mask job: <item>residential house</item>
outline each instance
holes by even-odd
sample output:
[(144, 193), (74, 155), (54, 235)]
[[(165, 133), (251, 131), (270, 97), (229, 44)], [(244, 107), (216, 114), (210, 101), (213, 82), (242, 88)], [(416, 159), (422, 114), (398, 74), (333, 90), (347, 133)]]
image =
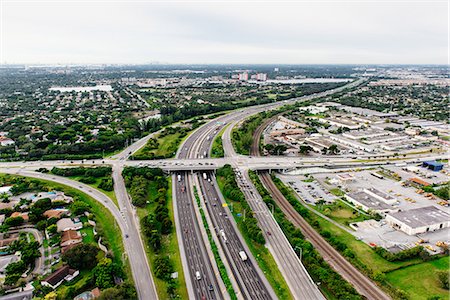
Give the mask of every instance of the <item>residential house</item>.
[(57, 231), (60, 232), (66, 231), (69, 230), (75, 230), (75, 231), (80, 229), (83, 227), (82, 223), (78, 220), (74, 220), (70, 218), (63, 218), (59, 220), (58, 220), (56, 224), (57, 226)]
[(81, 234), (77, 231), (73, 230), (66, 230), (68, 231), (63, 231), (62, 233), (60, 246), (63, 247), (71, 245), (78, 244), (82, 242), (82, 238)]
[(69, 266), (65, 265), (65, 266), (61, 267), (57, 270), (45, 278), (41, 283), (42, 285), (51, 287), (51, 288), (55, 289), (65, 281), (70, 281), (80, 274), (78, 270), (71, 269)]

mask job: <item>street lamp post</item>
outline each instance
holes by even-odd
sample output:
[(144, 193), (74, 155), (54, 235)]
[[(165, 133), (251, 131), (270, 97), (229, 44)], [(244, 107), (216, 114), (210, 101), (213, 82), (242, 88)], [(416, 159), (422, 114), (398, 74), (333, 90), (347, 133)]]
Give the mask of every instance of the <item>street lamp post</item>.
[(299, 249), (300, 250), (299, 254), (300, 253), (299, 257), (300, 255), (300, 262), (302, 259), (302, 248), (298, 246), (295, 246), (295, 250)]

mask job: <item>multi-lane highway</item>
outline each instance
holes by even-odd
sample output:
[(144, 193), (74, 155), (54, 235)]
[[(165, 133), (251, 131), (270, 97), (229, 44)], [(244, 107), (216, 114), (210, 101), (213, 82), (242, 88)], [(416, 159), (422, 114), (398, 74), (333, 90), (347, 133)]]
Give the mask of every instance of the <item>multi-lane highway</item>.
[[(214, 138), (222, 128), (228, 124), (233, 125), (249, 116), (266, 110), (275, 109), (284, 105), (326, 96), (360, 84), (364, 81), (357, 80), (345, 86), (316, 94), (279, 102), (266, 104), (235, 111), (219, 117), (202, 126), (187, 138), (177, 153), (177, 159), (150, 161), (127, 161), (128, 156), (144, 145), (151, 136), (145, 137), (110, 159), (86, 161), (61, 161), (0, 163), (0, 172), (9, 173), (52, 180), (82, 190), (107, 207), (118, 223), (124, 239), (124, 246), (130, 262), (139, 299), (158, 299), (157, 295), (139, 231), (139, 224), (133, 207), (126, 191), (121, 173), (123, 166), (145, 166), (158, 167), (171, 171), (180, 171), (181, 178), (178, 182), (177, 175), (173, 175), (175, 214), (179, 242), (190, 297), (198, 299), (225, 299), (229, 298), (224, 289), (205, 236), (204, 229), (200, 226), (198, 212), (194, 206), (193, 187), (193, 176), (199, 175), (190, 175), (186, 170), (213, 170), (226, 164), (230, 164), (240, 169), (282, 169), (294, 167), (323, 166), (323, 160), (309, 160), (286, 158), (266, 158), (248, 157), (237, 155), (233, 152), (230, 139), (223, 142), (227, 158), (217, 159), (207, 158)], [(299, 299), (322, 299), (323, 297), (302, 267), (295, 255), (278, 226), (257, 194), (244, 171), (239, 183), (257, 215), (261, 226), (265, 232), (269, 248), (277, 261), (295, 297)], [(247, 249), (231, 220), (227, 222), (220, 208), (219, 201), (223, 201), (217, 188), (208, 187), (208, 183), (199, 177), (199, 188), (208, 202), (217, 201), (217, 205), (206, 209), (214, 225), (223, 228), (234, 242), (222, 246), (233, 275), (238, 283), (243, 298), (254, 299), (266, 299), (275, 298), (273, 292), (248, 251), (249, 259), (246, 265), (240, 262), (236, 254), (237, 249)], [(104, 194), (81, 183), (75, 182), (69, 179), (30, 171), (43, 167), (87, 165), (107, 165), (113, 165), (114, 189), (118, 200), (119, 208)], [(364, 166), (366, 161), (355, 161), (348, 157), (330, 158), (325, 164), (345, 166)], [(213, 173), (208, 173), (209, 178), (214, 181)], [(231, 125), (225, 132), (229, 134), (232, 129)], [(381, 160), (375, 163), (380, 164), (388, 160)]]
[(176, 203), (176, 219), (177, 233), (179, 237), (179, 244), (183, 259), (183, 266), (187, 280), (187, 284), (190, 296), (196, 299), (225, 299), (219, 283), (220, 277), (215, 271), (205, 244), (204, 236), (201, 231), (195, 209), (196, 202), (193, 199), (193, 193), (190, 175), (186, 172), (179, 172), (173, 176), (174, 194), (174, 200)]
[[(214, 228), (214, 232), (218, 237), (222, 248), (240, 291), (244, 299), (276, 299), (275, 294), (270, 286), (238, 231), (236, 224), (235, 224), (229, 211), (226, 207), (225, 202), (217, 186), (213, 172), (206, 172), (202, 173), (197, 173), (198, 180), (207, 211), (212, 221)], [(239, 255), (242, 250), (248, 258), (244, 261)]]

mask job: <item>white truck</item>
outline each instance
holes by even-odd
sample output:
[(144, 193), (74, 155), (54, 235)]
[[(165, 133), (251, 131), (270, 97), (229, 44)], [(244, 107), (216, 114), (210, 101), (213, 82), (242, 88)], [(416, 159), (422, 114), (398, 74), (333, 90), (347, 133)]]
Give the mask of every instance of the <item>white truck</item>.
[(240, 250), (239, 255), (242, 261), (246, 261), (248, 258), (245, 252), (246, 251), (241, 251)]
[(203, 179), (206, 180), (207, 178), (207, 177), (206, 173), (203, 173)]
[(225, 233), (223, 229), (220, 230), (220, 235), (221, 235), (223, 240), (224, 240), (225, 243), (227, 243), (227, 238)]

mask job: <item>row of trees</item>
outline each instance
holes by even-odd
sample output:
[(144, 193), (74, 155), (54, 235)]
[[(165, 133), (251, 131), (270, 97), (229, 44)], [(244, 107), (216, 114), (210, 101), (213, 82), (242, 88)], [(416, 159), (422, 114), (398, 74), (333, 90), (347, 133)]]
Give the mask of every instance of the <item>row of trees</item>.
[(60, 176), (68, 177), (75, 176), (93, 177), (97, 178), (109, 176), (112, 174), (112, 168), (109, 166), (101, 166), (97, 167), (88, 167), (90, 168), (84, 167), (62, 168), (60, 168), (56, 167), (52, 168), (51, 173)]
[[(172, 261), (165, 251), (166, 247), (165, 243), (168, 239), (167, 235), (171, 234), (173, 230), (172, 220), (169, 216), (168, 199), (167, 191), (168, 187), (168, 181), (161, 169), (156, 169), (145, 167), (138, 168), (126, 167), (123, 172), (126, 182), (129, 186), (130, 193), (133, 199), (138, 196), (139, 203), (144, 203), (143, 208), (147, 203), (154, 209), (141, 219), (141, 227), (146, 239), (147, 244), (156, 255), (156, 257), (153, 262), (152, 267), (156, 277), (166, 282), (166, 287), (167, 293), (171, 298), (175, 298), (178, 282), (170, 276), (174, 271), (174, 266)], [(135, 181), (146, 192), (144, 193), (137, 191)]]
[(254, 241), (262, 245), (265, 244), (265, 239), (255, 217), (242, 192), (239, 188), (236, 182), (235, 175), (234, 171), (230, 165), (225, 165), (225, 166), (217, 170), (217, 175), (221, 181), (223, 180), (222, 192), (224, 196), (232, 201), (240, 202), (242, 208), (245, 212), (245, 217), (242, 222), (242, 229), (244, 234)]

